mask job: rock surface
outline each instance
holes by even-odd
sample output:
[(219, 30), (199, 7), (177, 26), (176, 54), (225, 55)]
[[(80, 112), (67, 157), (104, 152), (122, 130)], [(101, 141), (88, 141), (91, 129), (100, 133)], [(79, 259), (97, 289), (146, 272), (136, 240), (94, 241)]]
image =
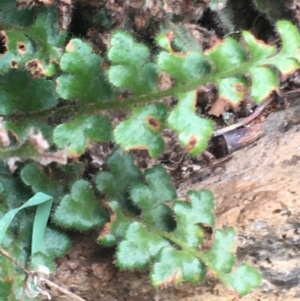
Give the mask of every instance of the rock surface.
[[(247, 301), (278, 300), (300, 300), (300, 162), (300, 106), (295, 106), (285, 110), (271, 114), (263, 125), (265, 133), (263, 137), (254, 144), (233, 154), (231, 160), (226, 164), (225, 169), (217, 168), (207, 179), (199, 180), (202, 176), (200, 171), (199, 179), (195, 178), (188, 183), (183, 183), (179, 190), (182, 195), (188, 190), (206, 188), (211, 189), (216, 196), (217, 222), (216, 228), (234, 226), (238, 232), (237, 247), (237, 256), (239, 261), (247, 262), (259, 269), (264, 279), (261, 288), (241, 299)], [(185, 284), (178, 287), (161, 290), (155, 290), (150, 285), (147, 272), (136, 272), (120, 271), (112, 265), (113, 250), (104, 250), (97, 246), (89, 248), (96, 237), (91, 234), (90, 237), (79, 237), (69, 254), (58, 263), (57, 273), (53, 277), (53, 281), (65, 287), (88, 301), (201, 301), (230, 301), (239, 299), (213, 277), (209, 277), (200, 285)], [(55, 301), (71, 300), (54, 291), (53, 296)]]

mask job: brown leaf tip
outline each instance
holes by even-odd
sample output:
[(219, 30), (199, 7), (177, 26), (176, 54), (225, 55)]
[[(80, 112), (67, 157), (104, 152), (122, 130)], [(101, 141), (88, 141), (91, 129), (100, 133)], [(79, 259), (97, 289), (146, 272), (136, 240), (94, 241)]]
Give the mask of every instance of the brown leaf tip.
[(162, 282), (159, 287), (161, 288), (165, 288), (171, 285), (173, 286), (181, 282), (182, 282), (183, 278), (182, 273), (180, 269), (181, 268), (176, 268), (173, 273)]

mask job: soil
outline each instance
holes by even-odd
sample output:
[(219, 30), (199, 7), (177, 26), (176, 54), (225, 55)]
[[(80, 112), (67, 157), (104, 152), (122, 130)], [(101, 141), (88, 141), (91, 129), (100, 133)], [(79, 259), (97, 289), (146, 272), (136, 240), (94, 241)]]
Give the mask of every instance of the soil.
[[(272, 113), (262, 125), (264, 135), (256, 142), (245, 148), (234, 153), (224, 168), (211, 169), (211, 174), (204, 179), (200, 173), (179, 186), (178, 193), (183, 196), (190, 189), (198, 190), (205, 187), (212, 190), (216, 198), (217, 228), (234, 226), (238, 233), (236, 250), (238, 262), (247, 262), (259, 269), (264, 279), (260, 288), (242, 299), (246, 301), (278, 300), (300, 300), (300, 287), (299, 283), (300, 271), (300, 249), (299, 245), (300, 235), (300, 207), (297, 202), (300, 197), (300, 157), (299, 153), (300, 145), (300, 99), (295, 99), (293, 105), (288, 109)], [(226, 301), (239, 300), (233, 293), (227, 289), (212, 276), (207, 277), (201, 285), (184, 284), (178, 287), (161, 290), (156, 290), (150, 285), (147, 271), (120, 271), (113, 264), (113, 249), (104, 249), (95, 243), (97, 232), (77, 237), (70, 252), (58, 262), (57, 273), (51, 277), (53, 281), (66, 288), (88, 301), (191, 301), (205, 300), (212, 301), (217, 300)], [(70, 298), (53, 291), (52, 295), (54, 301), (71, 300)]]

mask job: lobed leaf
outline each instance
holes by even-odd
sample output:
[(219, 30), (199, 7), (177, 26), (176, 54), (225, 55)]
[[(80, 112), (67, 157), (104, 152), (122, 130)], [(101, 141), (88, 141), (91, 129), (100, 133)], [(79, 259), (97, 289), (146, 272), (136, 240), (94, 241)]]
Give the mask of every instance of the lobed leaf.
[(89, 116), (81, 115), (70, 122), (58, 125), (54, 130), (53, 135), (53, 140), (56, 145), (60, 148), (68, 147), (68, 156), (72, 157), (76, 157), (82, 155), (89, 144), (91, 142), (109, 141), (111, 134), (111, 123), (109, 119), (105, 116)]
[(62, 98), (67, 99), (78, 98), (86, 102), (105, 102), (112, 98), (113, 94), (112, 89), (106, 79), (104, 72), (101, 67), (103, 59), (98, 55), (94, 53), (91, 46), (79, 39), (72, 39), (66, 47), (66, 53), (61, 57), (60, 64), (61, 69), (66, 73), (58, 77), (56, 81), (57, 85), (56, 91)]
[(75, 162), (69, 163), (66, 165), (59, 165), (58, 168), (58, 174), (56, 174), (56, 177), (60, 179), (60, 183), (64, 185), (67, 185), (69, 189), (71, 185), (72, 184), (77, 180), (78, 180), (83, 177), (82, 176), (84, 171), (84, 164), (83, 162), (79, 162), (73, 161)]
[(136, 212), (136, 208), (133, 206), (131, 201), (128, 196), (129, 194), (129, 190), (134, 183), (140, 181), (142, 177), (142, 174), (138, 167), (134, 165), (133, 158), (131, 154), (122, 154), (122, 151), (120, 149), (116, 149), (107, 159), (107, 164), (109, 168), (110, 172), (106, 171), (99, 172), (96, 176), (95, 179), (96, 186), (99, 191), (104, 193), (108, 196), (110, 200), (114, 200), (118, 201), (120, 205), (123, 210), (132, 212)]
[(54, 220), (56, 224), (65, 228), (74, 228), (83, 231), (90, 229), (94, 227), (102, 227), (106, 221), (107, 217), (107, 213), (105, 209), (101, 207), (95, 198), (92, 190), (88, 182), (84, 180), (77, 180), (73, 185), (71, 189), (71, 193), (63, 198), (58, 206), (55, 211), (54, 216)]
[(213, 125), (210, 120), (198, 117), (195, 113), (196, 99), (197, 95), (196, 91), (191, 91), (193, 92), (184, 93), (178, 95), (179, 101), (178, 105), (172, 112), (168, 118), (168, 123), (171, 129), (172, 129), (179, 133), (179, 141), (192, 155), (196, 155), (203, 151), (207, 146), (208, 140), (213, 131)]
[(157, 66), (154, 63), (148, 62), (150, 54), (149, 48), (143, 44), (135, 42), (131, 35), (121, 31), (115, 31), (112, 36), (110, 43), (111, 43), (111, 47), (108, 52), (108, 58), (115, 64), (109, 68), (108, 74), (110, 82), (117, 87), (121, 87), (128, 88), (136, 94), (148, 93), (157, 90), (158, 76)]
[(1, 31), (0, 36), (6, 49), (6, 51), (1, 55), (0, 64), (0, 72), (5, 73), (9, 71), (9, 69), (19, 67), (23, 65), (33, 56), (34, 52), (34, 48), (31, 40), (24, 34), (20, 32), (13, 30), (7, 31)]
[[(219, 90), (219, 98), (231, 103), (233, 105), (238, 105), (244, 98), (249, 84), (247, 78), (243, 76), (233, 76), (235, 77), (230, 77), (223, 79), (217, 81)], [(254, 88), (253, 86), (252, 89)]]
[(251, 95), (252, 99), (256, 102), (260, 102), (262, 100), (260, 99), (265, 99), (270, 96), (271, 92), (276, 91), (279, 84), (279, 81), (276, 75), (276, 72), (270, 68), (264, 67), (252, 67), (249, 72), (252, 77)]
[(112, 200), (107, 204), (111, 212), (110, 213), (110, 221), (105, 224), (103, 228), (103, 229), (99, 235), (98, 240), (101, 244), (107, 247), (110, 247), (115, 245), (123, 239), (129, 223), (130, 223), (131, 219), (125, 216), (121, 210), (119, 202)]
[(153, 266), (151, 274), (151, 280), (153, 285), (157, 287), (165, 287), (171, 285), (176, 285), (184, 281), (192, 282), (193, 283), (202, 281), (205, 275), (205, 269), (202, 263), (196, 258), (187, 251), (181, 250), (177, 250), (171, 247), (164, 247), (159, 254), (157, 260)]
[(52, 228), (47, 227), (44, 238), (42, 252), (48, 256), (55, 258), (61, 257), (66, 254), (66, 252), (70, 249), (71, 245), (71, 242), (69, 238), (63, 233), (59, 231)]
[(38, 192), (42, 192), (49, 195), (53, 197), (54, 201), (54, 202), (58, 202), (59, 198), (62, 196), (63, 192), (63, 188), (57, 179), (47, 176), (42, 169), (37, 163), (28, 163), (21, 171), (21, 178), (24, 183), (29, 186), (31, 186), (32, 190), (36, 193)]
[(237, 291), (239, 295), (243, 296), (249, 293), (252, 289), (257, 288), (260, 286), (262, 280), (262, 276), (261, 275), (258, 271), (246, 264), (243, 264), (237, 268), (233, 273), (231, 273), (227, 279), (226, 284), (227, 285), (231, 287)]
[[(21, 18), (17, 22), (24, 18), (28, 20), (24, 23), (31, 23), (35, 19), (35, 24), (27, 24), (27, 28), (18, 27), (1, 32), (1, 36), (4, 43), (5, 53), (1, 56), (0, 65), (0, 72), (6, 72), (10, 69), (15, 68), (19, 68), (24, 66), (31, 72), (34, 77), (38, 77), (48, 75), (53, 71), (49, 70), (53, 68), (53, 61), (58, 59), (62, 55), (60, 47), (64, 43), (66, 36), (66, 32), (61, 32), (59, 29), (57, 10), (53, 7), (48, 7), (40, 10), (36, 17), (36, 10), (22, 9), (24, 17), (20, 11), (13, 8), (14, 13), (14, 19), (19, 13)], [(8, 16), (3, 17), (1, 20), (9, 19), (9, 23), (14, 22), (9, 18), (10, 12), (7, 12)], [(4, 24), (4, 29), (7, 25), (9, 27), (8, 24)], [(3, 12), (1, 6), (1, 12)]]
[(266, 61), (267, 64), (271, 64), (277, 67), (284, 76), (286, 76), (292, 73), (300, 67), (300, 57), (299, 53), (300, 41), (300, 35), (298, 30), (296, 26), (291, 23), (287, 21), (281, 21), (277, 22), (277, 29), (282, 41), (282, 46), (280, 52), (276, 55)]
[(122, 122), (115, 128), (114, 133), (114, 137), (117, 143), (126, 151), (134, 149), (147, 149), (151, 157), (157, 156), (163, 152), (164, 148), (164, 139), (158, 134), (164, 129), (164, 125), (166, 118), (167, 112), (167, 108), (165, 104), (161, 103), (157, 103), (142, 108), (138, 108), (133, 110), (131, 117), (127, 120)]
[(0, 114), (8, 114), (14, 111), (21, 111), (26, 112), (44, 109), (54, 107), (57, 103), (58, 96), (55, 91), (55, 85), (53, 81), (42, 78), (33, 79), (27, 71), (21, 70), (12, 70), (4, 75), (0, 75), (0, 84), (2, 87), (0, 93), (1, 105), (0, 110)]
[(224, 40), (220, 41), (210, 49), (204, 53), (210, 59), (214, 66), (216, 73), (226, 72), (227, 71), (234, 68), (240, 67), (243, 63), (247, 61), (247, 51), (243, 48), (244, 47), (232, 38), (227, 38)]
[(148, 267), (152, 258), (156, 256), (162, 247), (169, 246), (169, 243), (163, 238), (157, 234), (152, 232), (147, 231), (144, 226), (137, 222), (132, 222), (128, 227), (126, 231), (124, 239), (118, 246), (116, 256), (116, 261), (119, 267), (123, 269), (133, 269), (135, 268), (144, 269)]
[(157, 63), (160, 69), (161, 69), (173, 76), (176, 80), (178, 84), (184, 84), (190, 81), (195, 80), (199, 80), (203, 76), (209, 73), (211, 68), (208, 62), (204, 56), (201, 52), (192, 51), (185, 54), (179, 53), (170, 53), (163, 51), (159, 53), (157, 59)]
[(203, 189), (199, 192), (193, 191), (188, 191), (188, 201), (178, 201), (174, 202), (173, 209), (176, 216), (177, 225), (176, 230), (172, 233), (178, 238), (182, 241), (195, 248), (198, 248), (199, 244), (203, 242), (204, 234), (200, 224), (204, 224), (209, 226), (213, 226), (215, 221), (214, 212), (214, 198), (212, 193), (208, 190)]
[(55, 271), (55, 263), (52, 257), (45, 254), (46, 253), (41, 252), (37, 252), (32, 255), (31, 260), (30, 268), (33, 269), (35, 269), (39, 267), (39, 266), (43, 266), (47, 267), (50, 271), (52, 273), (56, 272)]
[(235, 258), (234, 259), (233, 249), (235, 241), (234, 242), (235, 236), (235, 232), (233, 228), (229, 228), (225, 230), (216, 230), (214, 236), (214, 243), (211, 249), (207, 253), (207, 257), (217, 270), (227, 273), (229, 273), (233, 267)]
[(144, 175), (145, 179), (145, 183), (137, 183), (133, 185), (130, 194), (133, 201), (138, 207), (142, 209), (143, 216), (143, 220), (146, 224), (154, 226), (165, 231), (169, 231), (175, 228), (175, 223), (172, 211), (166, 202), (172, 202), (176, 197), (176, 191), (172, 183), (170, 176), (163, 167), (157, 165), (152, 168), (145, 171)]
[(53, 59), (56, 57), (57, 53), (60, 53), (60, 49), (54, 47), (61, 47), (65, 42), (67, 35), (67, 31), (60, 31), (58, 12), (56, 8), (52, 6), (43, 8), (38, 14), (33, 26), (26, 29), (26, 34), (36, 40), (36, 41), (45, 53), (44, 53), (48, 58)]

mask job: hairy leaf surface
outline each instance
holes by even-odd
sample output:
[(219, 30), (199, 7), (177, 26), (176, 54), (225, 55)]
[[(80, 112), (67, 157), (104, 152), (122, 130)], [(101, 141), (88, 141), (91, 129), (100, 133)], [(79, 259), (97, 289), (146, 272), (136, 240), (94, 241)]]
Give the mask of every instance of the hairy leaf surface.
[(59, 225), (66, 228), (74, 228), (82, 231), (90, 229), (93, 227), (102, 227), (107, 219), (107, 213), (105, 209), (100, 206), (99, 202), (95, 198), (92, 190), (89, 185), (89, 182), (82, 180), (78, 180), (72, 185), (71, 193), (65, 196), (61, 201), (54, 214), (54, 221)]
[(148, 62), (150, 54), (149, 49), (143, 44), (135, 42), (132, 36), (122, 31), (115, 31), (111, 40), (111, 47), (108, 52), (108, 58), (115, 64), (110, 67), (108, 75), (111, 83), (118, 87), (130, 88), (134, 93), (139, 94), (147, 93), (151, 91), (157, 91), (158, 72), (155, 63)]
[(179, 99), (179, 102), (177, 106), (172, 112), (168, 118), (168, 122), (171, 129), (175, 130), (179, 135), (179, 141), (192, 155), (196, 155), (203, 151), (207, 147), (208, 139), (212, 133), (213, 129), (212, 123), (210, 120), (198, 117), (195, 113), (196, 99), (196, 90), (188, 93), (178, 95)]
[(72, 39), (66, 47), (66, 52), (62, 57), (60, 61), (60, 67), (65, 73), (57, 78), (56, 82), (57, 84), (57, 91), (60, 96), (65, 99), (79, 98), (85, 102), (106, 102), (114, 95), (109, 84), (106, 79), (104, 72), (101, 66), (103, 60), (99, 55), (94, 53), (91, 46), (79, 39)]
[(58, 125), (55, 129), (53, 133), (53, 140), (56, 145), (60, 148), (68, 147), (68, 155), (71, 157), (76, 157), (83, 154), (86, 148), (90, 142), (94, 142), (109, 141), (111, 134), (111, 123), (109, 119), (105, 116), (89, 116), (81, 115), (70, 122)]
[(176, 197), (176, 191), (172, 183), (171, 179), (169, 175), (164, 168), (158, 165), (150, 169), (146, 170), (144, 175), (145, 179), (145, 183), (138, 183), (134, 184), (131, 190), (131, 197), (135, 204), (142, 209), (143, 215), (143, 221), (150, 225), (154, 225), (156, 227), (167, 231), (171, 230), (175, 227), (175, 223), (172, 212), (170, 208), (167, 204), (168, 202), (171, 203)]
[(167, 116), (167, 109), (166, 105), (161, 103), (157, 103), (141, 108), (133, 110), (131, 117), (127, 120), (122, 122), (115, 128), (114, 135), (116, 141), (124, 150), (139, 149), (148, 149), (150, 156), (154, 157), (162, 153), (164, 149), (164, 142), (163, 138), (159, 135), (164, 128), (164, 124)]

